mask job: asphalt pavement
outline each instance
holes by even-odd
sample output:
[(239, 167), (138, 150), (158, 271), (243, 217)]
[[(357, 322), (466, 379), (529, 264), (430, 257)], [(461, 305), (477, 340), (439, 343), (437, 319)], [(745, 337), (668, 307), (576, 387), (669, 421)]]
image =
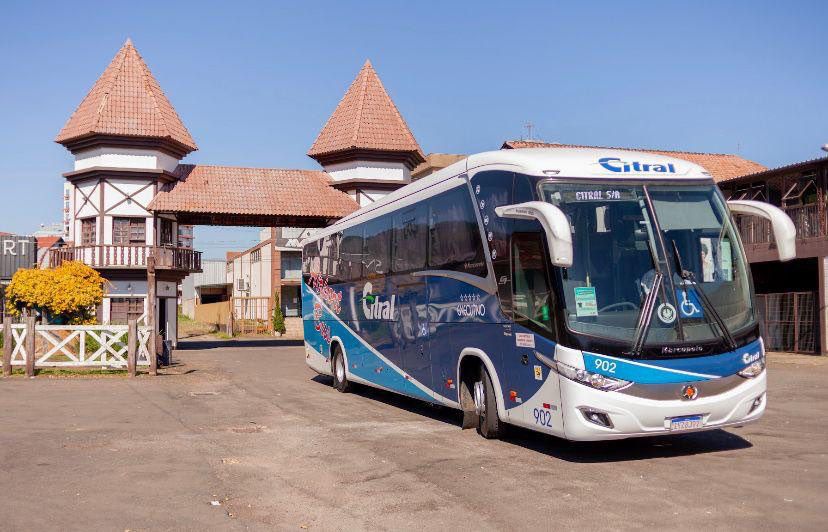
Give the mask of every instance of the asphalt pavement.
[(485, 441), (472, 430), (461, 431), (457, 412), (367, 388), (342, 395), (305, 366), (303, 350), (297, 343), (191, 341), (175, 354), (176, 365), (157, 377), (140, 377), (0, 379), (0, 530), (129, 530), (282, 529), (286, 530), (561, 529), (826, 529), (828, 508), (823, 499), (828, 491), (828, 360), (794, 355), (770, 357), (768, 411), (761, 422), (738, 429), (615, 442), (571, 443), (516, 429), (503, 441)]

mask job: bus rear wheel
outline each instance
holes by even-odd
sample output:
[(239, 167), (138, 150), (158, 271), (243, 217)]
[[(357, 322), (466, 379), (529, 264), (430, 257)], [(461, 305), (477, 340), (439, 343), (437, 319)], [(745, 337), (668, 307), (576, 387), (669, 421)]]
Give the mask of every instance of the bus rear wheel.
[(474, 394), (475, 408), (479, 417), (477, 428), (477, 432), (486, 439), (494, 439), (499, 438), (502, 432), (502, 426), (498, 416), (495, 392), (490, 376), (485, 368), (481, 368), (481, 379), (474, 384)]
[(335, 346), (334, 350), (332, 363), (333, 383), (334, 388), (343, 393), (347, 393), (350, 389), (350, 383), (347, 378), (347, 374), (345, 364), (345, 359), (339, 346)]

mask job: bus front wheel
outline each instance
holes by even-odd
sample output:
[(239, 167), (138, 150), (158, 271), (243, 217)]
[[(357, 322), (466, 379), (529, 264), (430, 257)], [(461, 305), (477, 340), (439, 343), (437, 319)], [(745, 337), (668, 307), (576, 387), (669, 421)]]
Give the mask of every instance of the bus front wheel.
[(350, 391), (350, 383), (347, 378), (347, 374), (345, 364), (345, 359), (340, 347), (336, 346), (334, 350), (332, 365), (333, 381), (334, 388), (343, 393)]
[(493, 439), (497, 438), (501, 435), (502, 429), (497, 410), (495, 391), (490, 376), (485, 368), (481, 368), (481, 379), (474, 384), (474, 394), (475, 408), (479, 417), (479, 421), (477, 427), (477, 432), (486, 439)]

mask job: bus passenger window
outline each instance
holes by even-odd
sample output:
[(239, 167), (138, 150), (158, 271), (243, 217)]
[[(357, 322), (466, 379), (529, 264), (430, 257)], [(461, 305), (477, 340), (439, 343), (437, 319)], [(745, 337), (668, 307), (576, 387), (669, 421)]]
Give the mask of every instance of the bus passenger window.
[(430, 210), (429, 223), (430, 240), (429, 253), (429, 267), (436, 269), (448, 269), (481, 276), (485, 276), (487, 272), (477, 220), (468, 190), (465, 186), (460, 186), (432, 198), (429, 203)]
[(549, 284), (546, 258), (541, 233), (537, 232), (530, 233), (515, 233), (512, 238), (512, 258), (513, 264), (512, 302), (515, 321), (520, 324), (531, 328), (533, 324), (549, 331), (554, 330), (552, 324), (552, 292)]
[(304, 276), (308, 277), (312, 273), (320, 273), (318, 240), (307, 245), (306, 245), (303, 251), (303, 262), (302, 267)]
[(363, 263), (364, 275), (368, 277), (374, 277), (387, 274), (390, 270), (390, 254), (391, 220), (391, 216), (384, 216), (368, 221), (365, 225), (365, 234)]
[(393, 218), (392, 268), (393, 272), (403, 272), (421, 270), (425, 267), (427, 256), (428, 210), (425, 202), (420, 202), (396, 213)]
[(336, 239), (336, 234), (326, 236), (321, 240), (320, 259), (320, 273), (329, 278), (329, 283), (333, 283), (336, 275), (336, 251), (335, 247)]
[(343, 281), (356, 281), (362, 279), (363, 238), (363, 226), (359, 225), (360, 226), (350, 227), (343, 230), (342, 239), (339, 248), (339, 266), (342, 271), (341, 275)]

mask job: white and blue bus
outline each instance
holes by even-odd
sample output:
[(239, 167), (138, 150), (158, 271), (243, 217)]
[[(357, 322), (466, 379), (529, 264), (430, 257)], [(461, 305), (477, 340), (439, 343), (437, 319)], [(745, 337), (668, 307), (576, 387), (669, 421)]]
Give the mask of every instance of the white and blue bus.
[(730, 212), (765, 217), (775, 235), (780, 261), (794, 257), (794, 225), (781, 210), (761, 202), (725, 201), (708, 172), (687, 161), (641, 152), (558, 148), (497, 151), (477, 154), (400, 189), (303, 240), (303, 316), (307, 364), (317, 372), (332, 376), (335, 388), (344, 392), (355, 382), (462, 410), (464, 428), (474, 427), (486, 438), (498, 437), (506, 423), (573, 440), (600, 440), (711, 429), (757, 421), (766, 407), (765, 355), (754, 305), (750, 270)]

